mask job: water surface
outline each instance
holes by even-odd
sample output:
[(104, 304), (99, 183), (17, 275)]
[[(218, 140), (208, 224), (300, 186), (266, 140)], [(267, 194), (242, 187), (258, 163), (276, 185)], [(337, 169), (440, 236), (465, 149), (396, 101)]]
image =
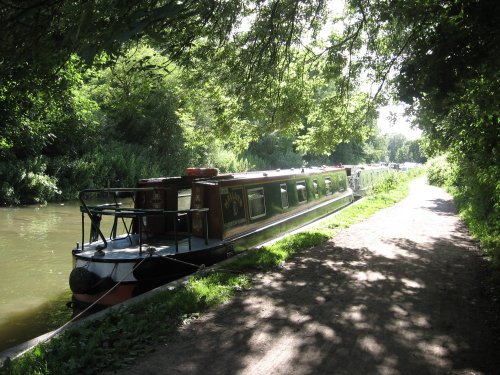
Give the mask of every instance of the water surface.
[(71, 313), (64, 304), (70, 300), (68, 277), (72, 267), (71, 249), (75, 247), (77, 241), (81, 241), (81, 219), (77, 201), (61, 204), (49, 204), (45, 206), (30, 206), (14, 208), (0, 208), (0, 351), (54, 329), (54, 320), (61, 321), (61, 315), (66, 315), (69, 320)]

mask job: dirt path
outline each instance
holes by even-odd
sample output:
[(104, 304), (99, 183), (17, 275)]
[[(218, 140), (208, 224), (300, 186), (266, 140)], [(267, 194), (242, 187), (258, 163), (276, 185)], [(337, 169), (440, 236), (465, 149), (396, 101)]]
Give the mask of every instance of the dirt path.
[(451, 199), (443, 190), (426, 185), (421, 179), (412, 183), (410, 196), (395, 206), (381, 211), (368, 220), (344, 231), (326, 244), (303, 252), (276, 273), (258, 275), (253, 288), (243, 292), (231, 302), (184, 326), (163, 345), (131, 367), (121, 370), (121, 374), (422, 374), (500, 374), (500, 349), (498, 307), (484, 290), (484, 280), (488, 273), (487, 265), (455, 213)]

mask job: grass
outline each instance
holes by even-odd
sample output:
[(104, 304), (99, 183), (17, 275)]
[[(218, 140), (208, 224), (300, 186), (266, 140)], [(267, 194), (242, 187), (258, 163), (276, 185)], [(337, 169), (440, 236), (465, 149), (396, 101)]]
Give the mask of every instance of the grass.
[(11, 361), (7, 360), (0, 369), (0, 374), (92, 374), (116, 370), (122, 366), (133, 363), (147, 352), (154, 350), (155, 345), (165, 341), (169, 334), (185, 321), (196, 317), (211, 308), (228, 301), (237, 293), (252, 286), (252, 276), (256, 271), (263, 272), (274, 269), (301, 250), (322, 244), (343, 228), (366, 219), (375, 212), (391, 205), (404, 198), (408, 192), (408, 182), (412, 176), (399, 174), (397, 181), (386, 181), (375, 189), (372, 194), (356, 204), (346, 208), (330, 219), (323, 222), (313, 229), (286, 237), (270, 245), (245, 254), (209, 273), (195, 275), (185, 284), (173, 290), (163, 291), (144, 301), (122, 308), (111, 311), (100, 320), (90, 322), (65, 332), (48, 342), (39, 345), (27, 353)]
[(409, 181), (424, 174), (421, 169), (417, 169), (405, 174), (401, 173), (390, 175), (370, 192), (370, 194), (355, 204), (339, 212), (329, 219), (321, 222), (318, 226), (318, 230), (325, 230), (329, 231), (329, 236), (332, 237), (341, 230), (361, 221), (365, 220), (381, 209), (391, 206), (405, 198), (408, 194), (409, 190)]

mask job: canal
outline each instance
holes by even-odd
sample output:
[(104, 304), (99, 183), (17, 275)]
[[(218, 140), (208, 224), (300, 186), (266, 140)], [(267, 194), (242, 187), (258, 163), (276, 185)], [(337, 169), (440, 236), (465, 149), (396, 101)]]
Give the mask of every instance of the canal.
[(0, 208), (0, 352), (6, 349), (57, 328), (63, 323), (71, 318), (71, 311), (65, 304), (72, 298), (67, 281), (72, 268), (71, 251), (81, 239), (81, 218), (77, 201), (61, 204), (55, 203), (44, 206), (30, 206), (11, 208)]

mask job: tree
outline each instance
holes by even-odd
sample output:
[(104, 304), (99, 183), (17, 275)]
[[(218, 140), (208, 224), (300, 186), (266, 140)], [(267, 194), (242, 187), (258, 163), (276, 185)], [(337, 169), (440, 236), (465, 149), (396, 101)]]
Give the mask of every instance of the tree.
[(356, 141), (352, 141), (348, 143), (342, 143), (337, 146), (333, 152), (330, 157), (332, 164), (361, 164), (366, 162), (362, 143)]
[[(360, 137), (371, 126), (374, 109), (369, 99), (358, 90), (359, 62), (354, 59), (354, 53), (361, 48), (355, 37), (359, 32), (360, 22), (355, 21), (346, 28), (353, 38), (332, 37), (336, 45), (328, 56), (316, 53), (310, 48), (302, 48), (306, 39), (313, 41), (326, 19), (327, 11), (326, 3), (319, 0), (274, 0), (269, 2), (253, 1), (195, 1), (169, 2), (159, 1), (128, 3), (115, 0), (97, 3), (92, 1), (82, 4), (68, 1), (6, 2), (1, 14), (3, 30), (0, 35), (3, 60), (0, 70), (0, 84), (6, 89), (6, 98), (18, 92), (18, 99), (31, 93), (49, 92), (54, 96), (65, 89), (65, 81), (60, 74), (60, 68), (76, 54), (82, 70), (103, 52), (114, 58), (125, 53), (131, 43), (143, 38), (180, 66), (201, 71), (202, 82), (209, 85), (214, 76), (224, 93), (235, 99), (229, 103), (231, 119), (246, 117), (253, 125), (255, 134), (269, 133), (277, 129), (293, 134), (301, 132), (300, 147), (305, 151), (324, 154), (333, 146), (352, 137)], [(20, 105), (16, 119), (30, 110), (30, 104)], [(18, 128), (19, 124), (12, 119), (5, 122), (9, 128)], [(218, 126), (230, 133), (229, 124), (219, 121)], [(2, 145), (12, 144), (8, 137), (1, 136)], [(251, 26), (246, 30), (237, 26), (244, 21)], [(15, 106), (14, 102), (3, 101), (7, 109)], [(312, 99), (320, 101), (319, 105), (311, 108)], [(346, 77), (339, 76), (345, 67)], [(347, 48), (348, 54), (339, 53)], [(323, 90), (329, 86), (328, 94)]]
[(370, 163), (377, 162), (388, 162), (388, 150), (389, 140), (387, 136), (381, 135), (379, 129), (375, 128), (365, 144), (363, 146), (364, 162)]
[[(177, 1), (122, 2), (117, 0), (78, 2), (45, 0), (41, 1), (4, 2), (1, 9), (0, 52), (0, 156), (5, 160), (29, 159), (41, 174), (43, 163), (32, 162), (40, 151), (64, 147), (55, 139), (62, 139), (73, 129), (80, 130), (84, 111), (73, 111), (69, 98), (79, 76), (105, 52), (108, 57), (107, 64), (112, 65), (141, 39), (189, 73), (185, 81), (204, 93), (190, 92), (190, 105), (179, 104), (177, 114), (186, 135), (194, 141), (197, 134), (207, 134), (207, 140), (219, 139), (219, 145), (249, 142), (274, 131), (296, 139), (295, 147), (302, 153), (328, 155), (340, 144), (361, 144), (369, 138), (378, 106), (386, 100), (387, 90), (392, 90), (399, 99), (410, 104), (418, 126), (422, 127), (435, 151), (448, 150), (458, 167), (456, 186), (463, 186), (464, 195), (492, 197), (482, 207), (479, 214), (500, 223), (498, 198), (500, 126), (499, 105), (500, 3), (495, 0), (402, 1), (348, 0), (342, 19), (331, 20), (326, 2), (319, 0)], [(390, 159), (415, 157), (416, 145), (393, 144)], [(321, 26), (330, 21), (343, 27), (332, 27), (328, 40), (319, 38)], [(65, 129), (57, 134), (54, 119), (64, 118)], [(123, 117), (122, 126), (134, 134), (133, 122)], [(138, 95), (129, 104), (137, 109), (143, 104)], [(140, 68), (147, 72), (147, 63)]]
[(170, 58), (180, 58), (183, 51), (189, 49), (195, 39), (210, 37), (214, 46), (224, 41), (235, 21), (235, 14), (242, 10), (239, 2), (188, 1), (180, 2), (150, 1), (146, 2), (127, 2), (112, 0), (101, 2), (90, 1), (86, 2), (44, 0), (20, 1), (4, 1), (0, 9), (0, 124), (0, 155), (4, 161), (38, 156), (44, 148), (52, 144), (54, 134), (49, 123), (60, 115), (64, 118), (66, 104), (76, 77), (81, 74), (104, 52), (108, 54), (108, 63), (112, 64), (119, 55), (126, 53), (130, 43), (146, 37), (161, 44)]
[(302, 155), (296, 152), (294, 148), (292, 139), (285, 137), (281, 137), (276, 133), (264, 136), (257, 141), (251, 143), (244, 155), (257, 170), (268, 169), (291, 168), (300, 168), (303, 164)]
[(421, 140), (419, 139), (417, 140), (413, 140), (408, 142), (408, 146), (409, 150), (408, 159), (407, 161), (418, 163), (422, 163), (426, 162), (427, 159), (423, 154), (421, 150)]
[(500, 106), (500, 76), (499, 72), (500, 50), (500, 3), (494, 0), (451, 0), (443, 2), (417, 1), (410, 6), (404, 1), (389, 2), (375, 1), (365, 2), (361, 0), (349, 2), (361, 14), (370, 14), (367, 32), (373, 36), (374, 46), (381, 59), (399, 71), (394, 76), (393, 83), (399, 99), (411, 105), (415, 123), (426, 133), (426, 152), (446, 152), (452, 165), (451, 187), (455, 192), (456, 200), (477, 236), (483, 239), (483, 245), (491, 249), (500, 248), (500, 238), (492, 233), (500, 234), (500, 167), (500, 118), (498, 110)]
[(400, 134), (395, 134), (390, 137), (388, 145), (389, 156), (389, 161), (394, 162), (399, 162), (398, 151), (399, 153), (400, 158), (402, 155), (400, 150), (404, 147), (406, 141), (406, 137), (404, 135)]

